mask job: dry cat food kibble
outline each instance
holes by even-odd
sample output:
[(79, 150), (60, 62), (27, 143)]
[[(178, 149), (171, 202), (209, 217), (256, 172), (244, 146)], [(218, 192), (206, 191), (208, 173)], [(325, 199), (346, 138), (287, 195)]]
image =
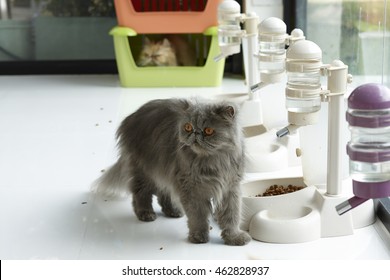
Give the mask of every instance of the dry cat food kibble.
[(286, 187), (285, 187), (281, 185), (276, 185), (276, 184), (272, 186), (271, 186), (268, 188), (266, 190), (263, 194), (260, 194), (256, 195), (256, 197), (271, 196), (279, 195), (284, 194), (290, 193), (303, 189), (303, 186), (297, 186), (291, 185), (291, 184)]

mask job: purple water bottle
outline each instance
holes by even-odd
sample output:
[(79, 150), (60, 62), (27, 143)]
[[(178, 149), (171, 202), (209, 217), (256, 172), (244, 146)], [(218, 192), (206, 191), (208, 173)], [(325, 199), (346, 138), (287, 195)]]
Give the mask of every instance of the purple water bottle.
[(351, 139), (347, 146), (347, 153), (350, 159), (350, 172), (353, 182), (353, 192), (355, 196), (337, 206), (336, 209), (339, 215), (341, 215), (370, 199), (390, 196), (390, 90), (385, 86), (378, 84), (370, 83), (357, 87), (351, 94), (348, 100), (348, 109), (346, 115), (351, 133)]

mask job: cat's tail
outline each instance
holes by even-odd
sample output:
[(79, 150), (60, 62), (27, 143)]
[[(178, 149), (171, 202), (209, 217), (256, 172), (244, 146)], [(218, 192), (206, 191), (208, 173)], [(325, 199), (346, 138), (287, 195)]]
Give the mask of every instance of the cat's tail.
[(102, 174), (103, 175), (93, 183), (91, 188), (92, 192), (99, 194), (105, 197), (122, 197), (130, 195), (129, 183), (131, 179), (128, 170), (125, 170), (124, 162), (119, 159), (118, 161)]

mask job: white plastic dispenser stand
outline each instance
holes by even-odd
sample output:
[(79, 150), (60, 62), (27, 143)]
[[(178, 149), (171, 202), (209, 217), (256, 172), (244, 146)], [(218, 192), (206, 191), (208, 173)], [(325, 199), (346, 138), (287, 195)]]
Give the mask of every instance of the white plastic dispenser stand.
[[(282, 126), (287, 120), (284, 106), (285, 102), (284, 92), (280, 90), (280, 85), (286, 84), (286, 79), (284, 61), (285, 61), (284, 46), (282, 39), (286, 40), (286, 26), (280, 19), (274, 18), (263, 20), (259, 25), (259, 44), (262, 48), (257, 57), (261, 72), (261, 78), (268, 82), (259, 82), (262, 86), (267, 85), (262, 89), (256, 91), (263, 105), (263, 124), (269, 130), (257, 137), (251, 137), (246, 139), (246, 144), (249, 151), (246, 167), (247, 172), (266, 172), (279, 171), (291, 167), (301, 165), (301, 159), (297, 154), (297, 150), (300, 146), (298, 133), (293, 131), (287, 136), (282, 138), (276, 137), (276, 129)], [(296, 42), (304, 39), (303, 32), (299, 29), (294, 29), (288, 39), (290, 48)], [(280, 41), (273, 48), (278, 47), (277, 51), (273, 50), (272, 55), (268, 50), (271, 46), (269, 41)], [(276, 61), (276, 63), (270, 62), (271, 61)]]
[[(260, 83), (250, 85), (250, 94), (251, 98), (243, 104), (244, 117), (249, 120), (254, 118), (246, 115), (255, 113), (250, 107), (257, 103), (261, 104), (260, 92), (266, 93), (271, 89), (273, 84), (281, 82), (285, 76), (285, 66), (286, 54), (285, 47), (288, 36), (286, 33), (286, 24), (281, 20), (274, 17), (263, 20), (258, 26), (258, 53), (253, 57), (257, 58), (258, 67), (258, 71), (260, 75)], [(275, 135), (275, 129), (268, 127), (268, 131), (259, 135), (246, 138), (246, 145), (248, 152), (246, 167), (246, 172), (268, 172), (286, 169), (290, 166), (294, 166), (300, 164), (300, 160), (295, 156), (295, 150), (299, 143), (298, 135), (292, 135), (282, 140), (278, 139)], [(284, 115), (284, 112), (271, 111), (272, 115)]]
[[(241, 7), (235, 0), (225, 0), (218, 5), (218, 33), (219, 45), (221, 50), (221, 54), (214, 58), (217, 62), (220, 59), (240, 52), (240, 47), (243, 39), (244, 39), (247, 52), (246, 50), (247, 55), (244, 60), (244, 64), (247, 70), (246, 73), (246, 81), (248, 86), (247, 99), (242, 102), (241, 115), (244, 127), (246, 127), (262, 125), (262, 111), (261, 100), (256, 96), (252, 95), (249, 89), (251, 85), (258, 83), (258, 76), (255, 62), (251, 55), (257, 52), (257, 29), (258, 19), (257, 15), (252, 13), (242, 14), (240, 12)], [(245, 30), (241, 30), (240, 23), (243, 22), (245, 26)]]
[[(243, 183), (243, 219), (242, 228), (248, 230), (253, 238), (261, 241), (277, 243), (293, 243), (309, 241), (322, 237), (332, 237), (353, 234), (354, 229), (372, 224), (375, 219), (373, 203), (366, 203), (341, 216), (337, 212), (335, 207), (351, 196), (352, 182), (349, 178), (344, 178), (343, 161), (345, 157), (345, 147), (343, 140), (346, 133), (344, 115), (344, 95), (351, 78), (348, 74), (348, 67), (340, 61), (335, 61), (329, 65), (323, 65), (321, 61), (321, 50), (315, 43), (308, 41), (297, 41), (288, 49), (286, 59), (286, 69), (288, 79), (286, 89), (286, 104), (290, 125), (277, 132), (279, 137), (283, 137), (298, 130), (300, 135), (302, 159), (303, 178), (281, 178), (283, 174), (278, 174), (278, 178), (259, 180)], [(302, 190), (287, 194), (263, 197), (256, 197), (255, 194), (261, 194), (269, 187), (276, 184), (286, 186), (290, 184), (304, 186)], [(320, 81), (320, 75), (326, 76), (328, 88), (323, 91)], [(317, 142), (322, 142), (327, 149), (315, 150)], [(329, 122), (324, 122), (318, 127), (320, 115)], [(324, 111), (321, 107), (321, 102), (326, 102), (328, 110)], [(315, 132), (313, 128), (320, 129)], [(320, 158), (326, 159), (319, 162)], [(321, 126), (324, 132), (321, 134)]]
[[(346, 193), (339, 197), (328, 197), (323, 190), (319, 189), (315, 186), (307, 186), (298, 191), (286, 194), (271, 196), (257, 197), (255, 196), (264, 193), (267, 188), (275, 184), (286, 186), (290, 184), (298, 186), (304, 186), (303, 177), (287, 177), (285, 178), (273, 178), (246, 182), (242, 184), (242, 219), (241, 228), (248, 231), (251, 236), (256, 240), (273, 243), (296, 243), (307, 242), (326, 237), (332, 237), (343, 236), (353, 234), (354, 230), (371, 224), (375, 221), (375, 217), (373, 209), (373, 204), (367, 202), (343, 215), (339, 217), (334, 207), (352, 194)], [(345, 181), (343, 187), (350, 188), (351, 181)]]
[(253, 56), (255, 54), (258, 52), (258, 31), (257, 33), (258, 18), (255, 13), (248, 13), (245, 17), (245, 22), (244, 26), (246, 35), (243, 41), (244, 55), (244, 63), (246, 71), (245, 74), (248, 91), (248, 99), (243, 102), (241, 110), (242, 114), (242, 119), (245, 123), (244, 122), (244, 127), (252, 127), (256, 126), (263, 125), (263, 116), (262, 103), (259, 95), (250, 91), (250, 87), (255, 84), (259, 84), (259, 76), (258, 71), (257, 64)]
[[(248, 155), (247, 172), (256, 172), (273, 171), (286, 168), (293, 161), (288, 158), (290, 154), (289, 147), (293, 141), (280, 140), (276, 138), (272, 127), (265, 126), (263, 115), (263, 105), (258, 90), (273, 83), (280, 82), (284, 76), (285, 48), (287, 35), (285, 22), (277, 18), (266, 19), (260, 25), (258, 16), (254, 13), (249, 11), (244, 14), (240, 14), (240, 6), (235, 0), (225, 0), (218, 6), (218, 34), (221, 53), (215, 60), (240, 52), (240, 44), (243, 43), (247, 93), (242, 93), (243, 99), (236, 95), (229, 98), (235, 101), (239, 100), (241, 107), (240, 114), (241, 124), (244, 128), (246, 137)], [(266, 118), (274, 122), (278, 117), (283, 119), (285, 113), (283, 108), (279, 106), (281, 112), (272, 111), (273, 117)], [(298, 142), (297, 137), (289, 137), (293, 139)], [(243, 23), (243, 31), (239, 23)], [(256, 90), (251, 89), (255, 86)]]
[[(287, 243), (310, 241), (321, 237), (338, 236), (352, 234), (354, 229), (371, 224), (374, 220), (373, 203), (367, 203), (340, 216), (334, 207), (352, 196), (350, 179), (345, 179), (343, 171), (344, 148), (342, 144), (345, 131), (342, 122), (344, 112), (343, 103), (347, 85), (350, 79), (347, 66), (340, 61), (335, 61), (330, 65), (322, 65), (322, 51), (315, 43), (305, 39), (302, 31), (298, 29), (293, 30), (290, 36), (286, 34), (286, 24), (278, 18), (273, 17), (263, 20), (257, 25), (258, 17), (251, 11), (241, 15), (239, 3), (232, 0), (224, 0), (218, 8), (218, 34), (221, 53), (215, 60), (240, 52), (240, 45), (244, 40), (246, 52), (245, 58), (246, 78), (248, 89), (246, 93), (234, 95), (233, 99), (240, 99), (242, 124), (247, 133), (246, 142), (248, 157), (246, 172), (264, 172), (275, 175), (275, 178), (252, 181), (243, 184), (243, 228), (249, 231), (253, 238), (266, 242)], [(285, 101), (289, 125), (276, 131), (277, 127), (268, 127), (264, 123), (262, 103), (260, 96), (274, 84), (282, 82), (286, 75)], [(269, 197), (254, 197), (253, 193), (261, 194), (268, 187), (275, 184), (298, 184), (304, 186), (302, 190), (292, 193)], [(295, 149), (300, 146), (303, 178), (283, 178), (283, 171), (297, 163)], [(321, 85), (321, 76), (327, 76), (328, 89), (324, 90)], [(286, 115), (282, 112), (272, 112), (278, 115)], [(240, 23), (244, 23), (244, 30), (241, 29)], [(322, 102), (326, 102), (326, 106), (321, 106)], [(289, 46), (286, 53), (285, 45)]]

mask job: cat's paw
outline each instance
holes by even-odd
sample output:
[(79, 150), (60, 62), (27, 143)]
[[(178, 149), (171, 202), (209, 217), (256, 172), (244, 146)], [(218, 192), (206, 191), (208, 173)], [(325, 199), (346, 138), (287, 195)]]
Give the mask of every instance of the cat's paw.
[(194, 232), (190, 232), (188, 238), (191, 243), (198, 243), (196, 244), (203, 243), (207, 243), (209, 240), (209, 232), (196, 231)]
[(148, 222), (153, 221), (157, 218), (157, 216), (154, 211), (149, 211), (143, 210), (145, 211), (138, 211), (136, 214), (139, 220), (142, 221)]
[(232, 233), (222, 232), (222, 237), (225, 242), (226, 245), (239, 246), (245, 245), (249, 243), (252, 239), (250, 235), (247, 232), (243, 231), (240, 231)]
[(172, 209), (166, 210), (168, 209), (163, 209), (164, 214), (169, 217), (175, 218), (179, 218), (184, 216), (183, 215), (182, 211), (181, 211), (177, 209)]
[(183, 213), (180, 208), (176, 207), (172, 202), (171, 196), (170, 198), (169, 196), (162, 194), (161, 193), (158, 197), (158, 201), (161, 206), (162, 211), (167, 217), (178, 218), (183, 216)]
[(162, 207), (162, 211), (167, 217), (178, 218), (179, 218), (183, 216), (183, 212), (179, 209), (170, 205), (169, 206), (165, 205)]

